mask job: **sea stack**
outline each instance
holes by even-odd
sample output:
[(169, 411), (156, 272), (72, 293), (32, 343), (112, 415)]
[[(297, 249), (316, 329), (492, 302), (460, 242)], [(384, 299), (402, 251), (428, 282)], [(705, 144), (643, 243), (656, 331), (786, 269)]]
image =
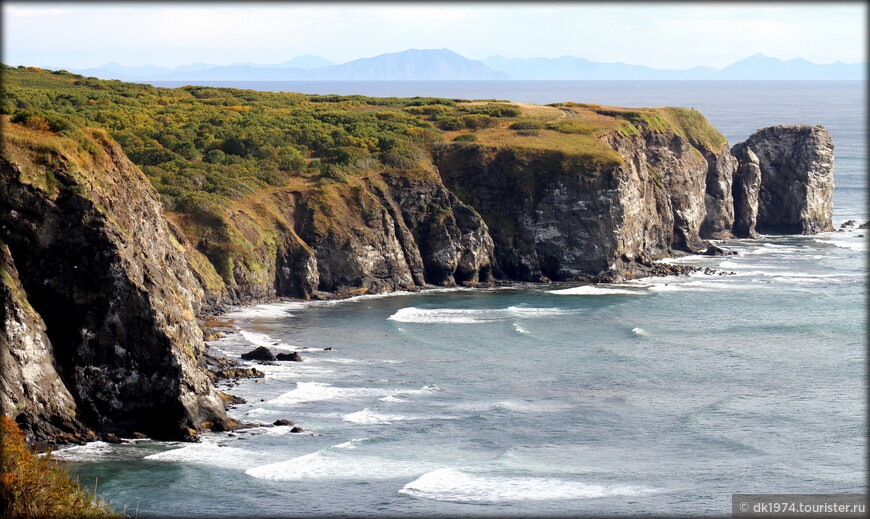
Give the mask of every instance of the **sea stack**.
[[(752, 236), (754, 231), (766, 234), (810, 234), (833, 230), (832, 220), (834, 179), (834, 146), (831, 136), (823, 126), (781, 125), (758, 130), (744, 142), (733, 146), (732, 153), (740, 161), (734, 184), (736, 213), (735, 234), (742, 236)], [(758, 194), (755, 230), (751, 227), (752, 197), (756, 188)], [(757, 158), (758, 176), (754, 171), (753, 154)]]

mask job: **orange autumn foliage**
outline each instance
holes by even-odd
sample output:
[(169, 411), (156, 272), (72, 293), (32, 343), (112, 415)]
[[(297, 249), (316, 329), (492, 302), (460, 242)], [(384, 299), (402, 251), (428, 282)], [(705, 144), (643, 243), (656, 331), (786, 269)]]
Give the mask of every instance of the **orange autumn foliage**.
[(91, 493), (81, 488), (78, 482), (72, 479), (67, 471), (48, 456), (36, 456), (26, 446), (24, 435), (14, 420), (3, 415), (0, 419), (0, 518), (34, 518), (57, 517), (95, 518), (118, 517), (105, 504)]

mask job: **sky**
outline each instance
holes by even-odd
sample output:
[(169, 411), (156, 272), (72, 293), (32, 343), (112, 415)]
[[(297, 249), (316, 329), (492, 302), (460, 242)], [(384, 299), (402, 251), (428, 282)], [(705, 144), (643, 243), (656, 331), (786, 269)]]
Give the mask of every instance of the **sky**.
[(495, 55), (518, 58), (576, 56), (595, 61), (628, 63), (667, 69), (683, 69), (704, 64), (719, 69), (758, 52), (781, 59), (803, 58), (818, 64), (866, 62), (867, 10), (866, 2), (734, 2), (650, 2), (630, 3), (556, 2), (552, 3), (512, 2), (369, 2), (335, 3), (272, 2), (260, 3), (224, 2), (63, 2), (2, 2), (2, 61), (7, 64), (72, 69), (97, 67), (113, 61), (130, 67), (148, 64), (170, 67), (200, 62), (224, 65), (236, 62), (279, 63), (307, 53), (339, 63), (407, 49), (449, 49), (473, 60)]

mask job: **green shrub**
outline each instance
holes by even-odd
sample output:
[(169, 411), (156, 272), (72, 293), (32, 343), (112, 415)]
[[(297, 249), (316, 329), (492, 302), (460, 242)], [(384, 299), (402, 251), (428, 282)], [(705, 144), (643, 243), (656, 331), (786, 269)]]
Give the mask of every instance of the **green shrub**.
[(532, 130), (541, 129), (545, 127), (545, 125), (538, 121), (518, 121), (513, 123), (509, 127), (510, 129), (519, 130)]
[(445, 131), (455, 131), (460, 130), (466, 128), (465, 122), (461, 119), (457, 117), (446, 117), (437, 121), (436, 123), (439, 128)]
[(466, 128), (474, 130), (487, 128), (495, 126), (498, 123), (495, 119), (487, 115), (468, 115), (462, 116), (462, 120)]
[(453, 139), (453, 141), (458, 142), (470, 142), (477, 141), (478, 139), (476, 135), (469, 133), (465, 134), (463, 134), (459, 135)]
[(472, 114), (476, 114), (487, 115), (491, 117), (518, 117), (522, 114), (520, 108), (516, 106), (508, 104), (503, 104), (489, 103), (491, 104), (479, 105), (463, 106), (460, 110)]

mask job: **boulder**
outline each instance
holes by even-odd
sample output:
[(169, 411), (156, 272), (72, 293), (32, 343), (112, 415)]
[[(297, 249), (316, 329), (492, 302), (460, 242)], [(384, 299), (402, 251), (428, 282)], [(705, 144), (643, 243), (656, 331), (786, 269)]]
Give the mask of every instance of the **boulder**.
[(297, 433), (304, 432), (304, 430), (303, 428), (298, 426), (294, 426), (290, 431), (292, 433)]
[(275, 359), (281, 361), (289, 361), (300, 362), (304, 359), (300, 356), (298, 352), (292, 352), (290, 353), (278, 353)]
[(277, 426), (292, 426), (294, 422), (284, 419), (280, 419), (275, 421), (272, 425)]
[(720, 256), (729, 255), (733, 254), (733, 251), (726, 251), (714, 245), (710, 245), (704, 252), (703, 255), (714, 256)]
[(269, 348), (262, 346), (260, 346), (249, 352), (241, 355), (241, 358), (245, 360), (272, 361), (276, 360), (276, 358)]

